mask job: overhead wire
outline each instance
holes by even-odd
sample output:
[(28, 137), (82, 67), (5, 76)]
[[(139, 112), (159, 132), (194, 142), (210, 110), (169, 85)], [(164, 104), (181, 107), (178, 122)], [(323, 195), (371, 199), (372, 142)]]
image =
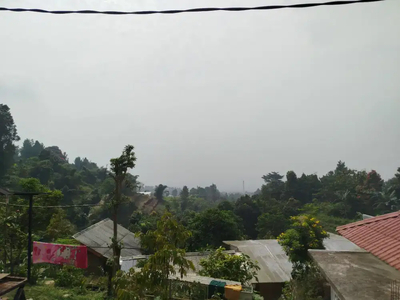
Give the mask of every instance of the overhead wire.
[[(101, 206), (105, 204), (83, 204), (81, 205), (52, 205), (46, 206), (38, 205), (34, 205), (33, 208), (65, 208), (84, 207), (90, 207)], [(4, 202), (0, 202), (0, 205), (14, 206), (17, 207), (29, 207), (29, 205), (27, 205), (13, 204)]]
[(238, 12), (243, 11), (251, 11), (272, 10), (290, 8), (294, 9), (315, 7), (320, 6), (334, 6), (375, 2), (386, 1), (384, 0), (349, 0), (347, 1), (335, 1), (315, 3), (303, 3), (284, 5), (273, 5), (250, 7), (208, 7), (184, 9), (158, 10), (136, 11), (109, 11), (87, 10), (51, 10), (32, 8), (14, 8), (0, 7), (0, 11), (17, 12), (27, 12), (47, 14), (56, 14), (60, 15), (71, 14), (91, 14), (114, 15), (142, 15), (165, 14), (195, 13), (200, 13), (218, 11)]

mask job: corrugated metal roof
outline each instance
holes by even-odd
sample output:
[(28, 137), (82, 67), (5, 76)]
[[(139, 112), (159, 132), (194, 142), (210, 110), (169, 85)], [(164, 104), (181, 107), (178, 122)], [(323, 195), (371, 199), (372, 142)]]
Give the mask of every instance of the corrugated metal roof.
[(337, 232), (356, 244), (360, 247), (370, 252), (398, 270), (400, 270), (400, 212), (395, 212), (375, 217), (337, 227)]
[[(74, 235), (73, 238), (100, 254), (107, 258), (112, 258), (112, 249), (108, 248), (111, 244), (111, 240), (113, 236), (113, 221), (108, 218), (93, 225)], [(122, 226), (118, 224), (118, 242), (122, 242), (122, 246), (121, 255), (123, 257), (129, 256), (140, 255), (140, 243), (138, 239), (134, 235), (134, 234)]]
[(5, 189), (1, 188), (0, 189), (0, 195), (11, 195), (13, 194), (9, 191)]
[[(224, 241), (224, 243), (231, 246), (241, 252), (248, 255), (253, 260), (258, 262), (260, 269), (258, 273), (258, 279), (260, 283), (269, 283), (289, 281), (291, 279), (292, 265), (289, 261), (288, 257), (276, 240), (246, 240), (244, 241)], [(339, 251), (356, 251), (361, 249), (359, 247), (341, 236), (335, 234), (329, 233), (329, 238), (324, 240), (324, 245), (326, 250)], [(256, 280), (253, 281), (255, 284)]]
[[(253, 260), (257, 261), (260, 268), (258, 272), (258, 280), (261, 283), (268, 283), (289, 281), (291, 277), (292, 266), (282, 248), (278, 243), (277, 240), (246, 240), (244, 241), (224, 241), (225, 244), (232, 246), (241, 252), (249, 256)], [(256, 280), (253, 280), (253, 284), (257, 282)]]

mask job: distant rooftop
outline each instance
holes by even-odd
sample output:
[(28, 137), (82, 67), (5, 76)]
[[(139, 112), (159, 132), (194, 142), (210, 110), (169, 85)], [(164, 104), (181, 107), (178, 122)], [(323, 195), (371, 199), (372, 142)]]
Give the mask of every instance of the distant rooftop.
[(337, 227), (337, 232), (362, 248), (370, 252), (390, 265), (400, 270), (400, 211), (370, 218), (360, 221)]
[[(250, 256), (251, 259), (257, 261), (260, 267), (258, 274), (258, 279), (260, 283), (279, 283), (291, 280), (292, 265), (289, 261), (288, 257), (276, 240), (269, 239), (267, 240), (255, 240), (233, 241), (224, 241), (224, 243), (231, 246), (231, 249), (234, 249)], [(324, 240), (324, 245), (327, 250), (346, 251), (357, 251), (361, 250), (359, 247), (341, 236), (335, 234), (329, 233), (329, 238)], [(257, 283), (255, 279), (253, 283)]]
[[(113, 250), (110, 248), (111, 242), (113, 235), (113, 221), (107, 218), (85, 229), (80, 232), (73, 235), (73, 238), (94, 251), (107, 258), (111, 258), (113, 254)], [(123, 246), (121, 253), (121, 257), (132, 256), (141, 254), (140, 247), (140, 243), (133, 233), (122, 226), (118, 224), (118, 242), (122, 242)]]

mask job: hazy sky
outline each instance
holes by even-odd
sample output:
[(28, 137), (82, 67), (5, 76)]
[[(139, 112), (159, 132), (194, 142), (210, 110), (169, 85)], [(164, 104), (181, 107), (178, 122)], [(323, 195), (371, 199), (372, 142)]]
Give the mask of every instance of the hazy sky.
[[(149, 185), (162, 183), (171, 186), (202, 186), (216, 183), (221, 191), (241, 191), (243, 179), (249, 192), (257, 189), (262, 183), (261, 176), (271, 171), (324, 174), (335, 167), (337, 160), (344, 160), (351, 168), (376, 169), (385, 178), (392, 177), (400, 163), (400, 0), (389, 0), (379, 3), (305, 9), (250, 12), (218, 12), (197, 14), (134, 16), (45, 15), (41, 14), (0, 12), (0, 102), (9, 104), (21, 138), (36, 138), (47, 146), (58, 145), (73, 160), (77, 155), (106, 166), (111, 157), (119, 156), (125, 144), (134, 144), (138, 161), (134, 174), (138, 174), (141, 181)], [(66, 1), (55, 0), (28, 1), (2, 0), (0, 6), (58, 9), (83, 9), (136, 10), (185, 8), (202, 6), (259, 5), (283, 3), (277, 0), (210, 0)]]

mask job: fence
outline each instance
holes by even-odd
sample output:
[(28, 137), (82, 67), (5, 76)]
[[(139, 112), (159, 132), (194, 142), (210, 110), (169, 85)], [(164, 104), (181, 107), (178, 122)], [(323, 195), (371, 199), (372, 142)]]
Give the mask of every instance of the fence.
[(393, 280), (391, 284), (391, 291), (390, 300), (400, 300), (400, 289), (399, 282), (397, 280)]

